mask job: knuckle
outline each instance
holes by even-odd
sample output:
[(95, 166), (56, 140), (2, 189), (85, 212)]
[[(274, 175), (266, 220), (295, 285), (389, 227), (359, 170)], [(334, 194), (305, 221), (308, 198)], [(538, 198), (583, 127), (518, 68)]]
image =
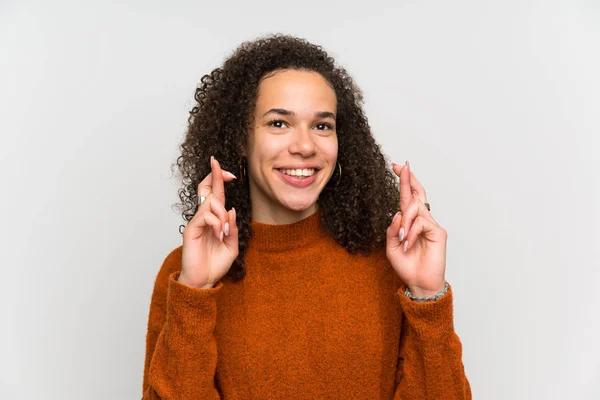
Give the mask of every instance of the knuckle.
[(211, 223), (214, 219), (214, 215), (209, 208), (204, 208), (206, 209), (201, 210), (201, 214), (198, 216), (206, 221), (206, 223)]
[(195, 218), (202, 218), (206, 213), (206, 208), (205, 204), (202, 204), (198, 209), (194, 217)]
[(407, 214), (412, 217), (414, 218), (414, 215), (417, 214), (418, 210), (418, 205), (419, 204), (415, 203), (414, 198), (409, 205), (408, 209), (407, 210)]
[(214, 192), (211, 191), (211, 193), (209, 195), (211, 199), (211, 201), (215, 202), (217, 205), (221, 205), (221, 202), (218, 196), (216, 196)]

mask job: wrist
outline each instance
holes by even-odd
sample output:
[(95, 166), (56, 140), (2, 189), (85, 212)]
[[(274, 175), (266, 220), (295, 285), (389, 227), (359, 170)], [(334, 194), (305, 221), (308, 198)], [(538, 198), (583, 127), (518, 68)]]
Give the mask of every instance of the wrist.
[(214, 287), (214, 284), (210, 283), (198, 284), (193, 284), (189, 282), (180, 274), (178, 278), (176, 280), (180, 283), (191, 288), (200, 289), (210, 289)]
[(433, 281), (427, 282), (427, 284), (420, 284), (416, 282), (406, 283), (406, 286), (414, 296), (423, 297), (434, 296), (445, 288), (446, 281), (443, 276)]
[(444, 288), (444, 284), (442, 284), (439, 288), (438, 290), (428, 290), (417, 287), (415, 287), (407, 286), (411, 293), (416, 297), (427, 297), (434, 296), (438, 293), (442, 291)]
[(424, 302), (435, 301), (447, 293), (449, 286), (448, 282), (445, 281), (440, 290), (434, 291), (423, 289), (424, 288), (406, 286), (405, 296), (416, 302)]

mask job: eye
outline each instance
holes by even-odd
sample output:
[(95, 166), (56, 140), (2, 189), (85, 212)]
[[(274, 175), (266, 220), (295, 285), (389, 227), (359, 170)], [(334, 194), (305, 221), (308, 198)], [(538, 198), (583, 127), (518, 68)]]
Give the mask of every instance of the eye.
[(318, 130), (330, 130), (334, 128), (329, 124), (325, 123), (320, 123), (316, 125), (316, 126)]
[(276, 128), (283, 128), (283, 127), (288, 124), (285, 121), (281, 120), (272, 120), (267, 123), (268, 126), (272, 126)]

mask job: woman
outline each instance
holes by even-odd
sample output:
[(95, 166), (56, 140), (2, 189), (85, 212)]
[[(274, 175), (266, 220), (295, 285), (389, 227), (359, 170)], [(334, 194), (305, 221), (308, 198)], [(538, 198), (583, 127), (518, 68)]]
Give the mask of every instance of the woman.
[(291, 36), (273, 35), (242, 44), (221, 66), (202, 78), (178, 163), (184, 186), (179, 192), (187, 225), (183, 231), (183, 244), (167, 256), (157, 277), (150, 307), (143, 389), (143, 399), (301, 399), (326, 398), (355, 399), (471, 399), (470, 386), (463, 370), (461, 343), (453, 328), (451, 287), (444, 281), (447, 232), (435, 222), (430, 212), (425, 191), (407, 164), (389, 166), (372, 135), (362, 108), (362, 94), (348, 75), (321, 47)]

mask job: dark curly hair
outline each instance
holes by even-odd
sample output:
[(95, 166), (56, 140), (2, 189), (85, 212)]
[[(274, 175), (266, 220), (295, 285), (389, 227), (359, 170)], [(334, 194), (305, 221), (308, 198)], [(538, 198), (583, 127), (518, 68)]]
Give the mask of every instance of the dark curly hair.
[(363, 95), (345, 69), (335, 65), (335, 61), (319, 46), (289, 35), (274, 34), (260, 37), (255, 40), (242, 43), (222, 65), (203, 77), (195, 92), (196, 104), (190, 112), (185, 140), (180, 146), (181, 154), (176, 161), (182, 185), (178, 192), (181, 203), (174, 204), (181, 213), (184, 220), (191, 221), (197, 209), (197, 186), (210, 172), (210, 156), (214, 155), (224, 169), (236, 174), (239, 178), (225, 185), (226, 209), (236, 208), (239, 231), (239, 255), (226, 275), (240, 281), (245, 275), (245, 256), (248, 240), (252, 236), (251, 223), (251, 202), (248, 184), (238, 175), (241, 157), (245, 156), (249, 129), (251, 125), (259, 84), (266, 75), (278, 70), (293, 69), (318, 72), (332, 85), (337, 98), (337, 114), (338, 160), (342, 168), (341, 179), (337, 168), (317, 201), (325, 225), (335, 241), (352, 253), (359, 251), (367, 256), (373, 248), (385, 248), (386, 230), (399, 206), (399, 195), (397, 179), (371, 133), (367, 118), (362, 109)]

